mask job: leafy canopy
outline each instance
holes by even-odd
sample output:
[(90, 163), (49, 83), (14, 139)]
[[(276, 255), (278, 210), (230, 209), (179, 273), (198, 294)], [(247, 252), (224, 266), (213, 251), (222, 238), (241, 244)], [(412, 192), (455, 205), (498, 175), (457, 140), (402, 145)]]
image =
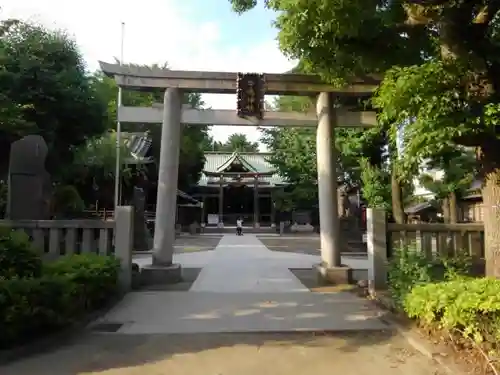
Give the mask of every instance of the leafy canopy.
[(204, 151), (211, 151), (232, 152), (236, 151), (243, 152), (259, 152), (259, 146), (258, 142), (252, 142), (248, 140), (246, 135), (242, 133), (232, 133), (228, 138), (226, 142), (221, 142), (215, 141), (211, 136), (208, 140), (204, 145)]
[(10, 143), (28, 134), (39, 134), (44, 137), (50, 151), (48, 157), (47, 166), (50, 172), (57, 177), (58, 172), (66, 170), (65, 166), (71, 165), (74, 148), (82, 144), (89, 138), (104, 132), (107, 125), (107, 115), (105, 105), (98, 97), (91, 77), (86, 73), (84, 61), (74, 41), (63, 32), (47, 30), (41, 26), (12, 20), (0, 23), (0, 85), (2, 89), (0, 93), (0, 173), (6, 174)]

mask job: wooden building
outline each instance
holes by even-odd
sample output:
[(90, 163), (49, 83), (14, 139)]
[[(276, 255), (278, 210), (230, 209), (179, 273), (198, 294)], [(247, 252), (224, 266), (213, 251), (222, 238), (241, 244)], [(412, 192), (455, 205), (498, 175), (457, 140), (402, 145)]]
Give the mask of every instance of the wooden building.
[(272, 154), (256, 152), (205, 152), (206, 162), (199, 182), (188, 191), (190, 195), (203, 203), (201, 216), (202, 224), (209, 226), (231, 226), (235, 225), (237, 218), (241, 217), (245, 225), (262, 226), (274, 226), (276, 219), (275, 203), (273, 197), (276, 191), (284, 188), (286, 184), (273, 167), (267, 160)]

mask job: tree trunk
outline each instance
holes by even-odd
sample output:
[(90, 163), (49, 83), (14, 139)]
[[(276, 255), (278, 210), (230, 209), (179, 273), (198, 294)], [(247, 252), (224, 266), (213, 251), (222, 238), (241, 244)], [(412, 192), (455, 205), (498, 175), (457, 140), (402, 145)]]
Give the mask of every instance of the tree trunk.
[(484, 179), (482, 191), (483, 201), (483, 217), (485, 234), (484, 238), (486, 269), (486, 276), (500, 278), (500, 159), (498, 153), (498, 142), (492, 142), (481, 149), (479, 156), (484, 175)]
[[(438, 235), (438, 242), (439, 246), (438, 250), (440, 255), (446, 257), (451, 257), (455, 254), (453, 252), (452, 239), (449, 233), (444, 232), (440, 232)], [(443, 223), (447, 224), (451, 222), (450, 196), (446, 196), (442, 201)]]
[(450, 223), (457, 223), (458, 221), (458, 209), (457, 196), (456, 192), (451, 192), (449, 196), (449, 215)]
[(402, 224), (406, 222), (404, 210), (402, 188), (397, 176), (393, 166), (391, 173), (391, 185), (392, 207), (392, 211), (395, 222), (399, 224)]
[(443, 221), (445, 224), (450, 223), (450, 201), (448, 197), (446, 197), (442, 199), (442, 205), (441, 203), (443, 217)]

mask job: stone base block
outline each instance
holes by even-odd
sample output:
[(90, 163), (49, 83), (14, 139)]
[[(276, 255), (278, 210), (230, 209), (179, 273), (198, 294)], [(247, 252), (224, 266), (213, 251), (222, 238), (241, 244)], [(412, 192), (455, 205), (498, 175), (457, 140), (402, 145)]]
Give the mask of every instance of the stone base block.
[(314, 267), (317, 274), (318, 283), (323, 284), (333, 284), (337, 285), (342, 284), (353, 284), (352, 269), (346, 266), (334, 267), (327, 267), (321, 264)]
[(258, 223), (254, 223), (254, 227), (255, 229), (259, 229), (260, 227), (260, 223), (256, 222)]
[(180, 264), (173, 264), (168, 266), (156, 265), (149, 265), (142, 268), (140, 274), (140, 281), (141, 285), (146, 286), (150, 285), (173, 284), (178, 283), (182, 281), (182, 269)]

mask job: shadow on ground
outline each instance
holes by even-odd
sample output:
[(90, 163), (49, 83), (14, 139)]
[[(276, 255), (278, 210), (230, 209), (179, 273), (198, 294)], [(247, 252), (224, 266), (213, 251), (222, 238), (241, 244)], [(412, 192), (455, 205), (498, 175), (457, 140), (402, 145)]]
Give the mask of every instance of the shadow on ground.
[[(321, 244), (318, 236), (312, 236), (310, 237), (300, 237), (296, 238), (290, 237), (258, 237), (261, 242), (271, 251), (296, 253), (314, 255), (321, 255)], [(342, 244), (342, 253), (367, 253), (366, 244), (355, 242), (344, 241)]]
[(136, 374), (233, 374), (245, 375), (262, 374), (302, 374), (313, 371), (316, 375), (324, 375), (334, 373), (355, 374), (368, 373), (376, 375), (411, 375), (438, 374), (433, 363), (409, 349), (402, 339), (391, 330), (365, 332), (336, 332), (245, 333), (205, 334), (137, 335), (120, 335), (86, 334), (61, 349), (13, 363), (0, 368), (1, 375), (37, 375)]
[(192, 285), (196, 280), (200, 273), (203, 268), (199, 268), (183, 267), (182, 270), (182, 281), (174, 284), (170, 283), (161, 284), (153, 285), (137, 285), (134, 287), (134, 291), (189, 291)]

